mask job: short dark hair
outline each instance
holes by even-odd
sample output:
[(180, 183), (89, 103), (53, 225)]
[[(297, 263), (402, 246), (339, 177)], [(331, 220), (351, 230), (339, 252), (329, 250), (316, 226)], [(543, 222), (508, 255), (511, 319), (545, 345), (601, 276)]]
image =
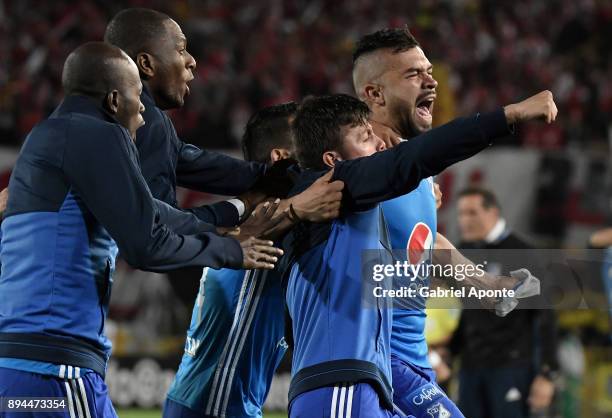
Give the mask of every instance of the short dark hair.
[(360, 56), (382, 49), (391, 49), (393, 53), (403, 52), (420, 45), (407, 27), (401, 28), (386, 28), (364, 36), (357, 41), (353, 53), (353, 62), (354, 64)]
[(337, 94), (306, 98), (298, 109), (293, 124), (293, 129), (297, 158), (302, 168), (325, 169), (321, 156), (327, 151), (340, 149), (342, 144), (341, 127), (346, 126), (365, 125), (368, 121), (371, 112), (365, 103), (351, 96), (343, 94)]
[(62, 85), (65, 95), (83, 95), (96, 98), (102, 98), (112, 90), (120, 87), (126, 78), (126, 71), (129, 71), (129, 64), (134, 65), (126, 53), (117, 47), (103, 42), (88, 42), (78, 47), (70, 53), (64, 64), (62, 74)]
[(266, 163), (270, 163), (270, 152), (275, 148), (281, 148), (292, 149), (292, 134), (290, 120), (296, 113), (298, 106), (294, 101), (280, 104), (267, 107), (257, 111), (252, 115), (247, 123), (242, 140), (242, 148), (245, 160)]
[(123, 49), (132, 59), (136, 59), (136, 55), (142, 52), (146, 52), (150, 53), (151, 49), (157, 40), (165, 34), (166, 29), (164, 23), (172, 19), (167, 15), (155, 10), (143, 8), (130, 8), (121, 11), (115, 15), (107, 25), (104, 36), (104, 41)]
[(500, 209), (500, 206), (496, 197), (493, 192), (485, 188), (478, 186), (469, 186), (458, 193), (458, 198), (469, 196), (477, 195), (482, 197), (482, 204), (485, 209), (495, 208)]

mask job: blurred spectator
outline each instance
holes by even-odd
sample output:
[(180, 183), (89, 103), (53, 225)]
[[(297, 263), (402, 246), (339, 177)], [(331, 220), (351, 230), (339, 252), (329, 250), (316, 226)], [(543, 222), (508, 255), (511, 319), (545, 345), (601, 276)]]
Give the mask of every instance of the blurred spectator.
[[(556, 321), (553, 311), (517, 309), (502, 318), (480, 309), (464, 309), (450, 349), (461, 357), (461, 368), (459, 375), (459, 393), (458, 406), (467, 418), (527, 418), (531, 412), (544, 413), (550, 405), (554, 394), (553, 378), (558, 369), (556, 354)], [(511, 232), (500, 213), (500, 208), (496, 198), (490, 191), (473, 186), (460, 192), (458, 202), (459, 226), (463, 242), (457, 247), (464, 249), (486, 249), (486, 261), (487, 271), (496, 268), (500, 271), (489, 271), (494, 274), (515, 270), (523, 266), (508, 265), (512, 255), (512, 250), (529, 249), (528, 245)], [(506, 250), (501, 253), (493, 250)]]
[(0, 127), (0, 135), (4, 144), (20, 144), (26, 132), (53, 109), (59, 99), (61, 65), (68, 52), (82, 42), (101, 39), (108, 19), (122, 8), (138, 6), (156, 8), (178, 18), (190, 39), (189, 49), (198, 61), (196, 78), (192, 83), (192, 95), (187, 106), (173, 115), (180, 135), (199, 145), (235, 148), (245, 117), (263, 106), (325, 92), (350, 92), (350, 49), (358, 36), (383, 27), (408, 24), (432, 60), (446, 66), (459, 113), (465, 114), (513, 101), (545, 88), (552, 88), (560, 108), (560, 123), (551, 126), (529, 125), (520, 134), (525, 144), (543, 148), (558, 148), (573, 142), (580, 147), (592, 143), (605, 146), (609, 128), (608, 115), (612, 113), (612, 65), (609, 52), (612, 47), (612, 2), (596, 0), (553, 0), (544, 2), (477, 0), (374, 1), (370, 0), (337, 1), (325, 0), (206, 1), (116, 0), (59, 0), (51, 2), (32, 0), (0, 0)]

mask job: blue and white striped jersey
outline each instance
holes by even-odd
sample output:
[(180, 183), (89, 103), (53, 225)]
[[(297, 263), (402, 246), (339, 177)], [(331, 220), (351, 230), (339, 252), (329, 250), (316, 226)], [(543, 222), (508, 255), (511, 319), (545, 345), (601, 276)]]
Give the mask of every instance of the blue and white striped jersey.
[(168, 394), (168, 398), (206, 416), (243, 418), (241, 417), (262, 417), (262, 408), (269, 390), (273, 375), (287, 349), (284, 337), (284, 300), (277, 271), (255, 270), (205, 269), (200, 284), (200, 288), (193, 311), (182, 360)]

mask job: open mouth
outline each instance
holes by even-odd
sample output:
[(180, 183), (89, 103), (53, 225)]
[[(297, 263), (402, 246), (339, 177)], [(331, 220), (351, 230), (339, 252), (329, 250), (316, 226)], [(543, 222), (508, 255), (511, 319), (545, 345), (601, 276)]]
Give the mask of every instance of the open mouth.
[(435, 95), (429, 95), (418, 100), (416, 104), (416, 108), (417, 114), (423, 118), (432, 118), (433, 106), (435, 99)]
[(185, 82), (185, 96), (189, 96), (190, 92), (190, 89), (188, 83), (190, 83), (194, 78), (193, 74), (190, 74), (190, 76)]

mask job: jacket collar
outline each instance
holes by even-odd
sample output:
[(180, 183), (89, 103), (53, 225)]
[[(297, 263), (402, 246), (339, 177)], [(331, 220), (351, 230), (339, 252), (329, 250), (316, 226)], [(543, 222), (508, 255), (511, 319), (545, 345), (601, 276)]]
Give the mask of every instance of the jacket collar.
[(103, 108), (101, 104), (96, 99), (82, 95), (72, 95), (70, 96), (66, 96), (64, 99), (51, 115), (51, 118), (56, 118), (71, 113), (78, 113), (87, 115), (99, 119), (119, 124), (118, 120), (110, 113)]
[(151, 109), (156, 106), (154, 99), (148, 88), (146, 83), (144, 81), (143, 83), (143, 87), (141, 95), (141, 101), (145, 107), (145, 109)]

